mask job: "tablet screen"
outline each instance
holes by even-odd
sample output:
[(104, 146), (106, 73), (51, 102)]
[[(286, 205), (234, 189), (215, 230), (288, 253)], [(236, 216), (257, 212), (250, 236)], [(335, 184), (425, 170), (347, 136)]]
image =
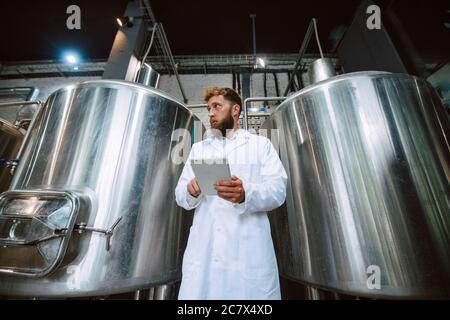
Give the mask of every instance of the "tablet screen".
[(231, 175), (229, 166), (226, 159), (217, 158), (215, 159), (196, 159), (191, 161), (191, 165), (198, 183), (201, 190), (202, 194), (207, 195), (217, 195), (217, 191), (215, 190), (214, 185), (217, 181), (222, 180), (227, 180), (231, 179)]

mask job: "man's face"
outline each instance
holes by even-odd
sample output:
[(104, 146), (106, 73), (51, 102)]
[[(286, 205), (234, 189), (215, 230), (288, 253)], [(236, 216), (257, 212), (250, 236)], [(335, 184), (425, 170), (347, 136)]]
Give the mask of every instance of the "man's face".
[(214, 96), (209, 99), (208, 103), (208, 111), (211, 127), (211, 128), (220, 130), (224, 136), (227, 129), (232, 129), (234, 125), (234, 120), (232, 114), (232, 104), (221, 95), (217, 95), (219, 96)]

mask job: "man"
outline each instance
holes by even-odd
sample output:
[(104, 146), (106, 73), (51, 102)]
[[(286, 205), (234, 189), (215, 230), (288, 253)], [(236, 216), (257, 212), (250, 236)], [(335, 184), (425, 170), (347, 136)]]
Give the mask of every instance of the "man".
[[(286, 192), (287, 175), (273, 146), (267, 138), (238, 129), (238, 120), (242, 105), (241, 97), (232, 89), (215, 87), (205, 90), (204, 99), (207, 103), (211, 128), (218, 133), (194, 144), (177, 185), (175, 192), (177, 204), (188, 210), (196, 208), (186, 250), (183, 259), (182, 280), (178, 299), (281, 299), (277, 265), (267, 212), (279, 207), (285, 200)], [(203, 196), (195, 177), (191, 165), (191, 159), (206, 159), (227, 157), (232, 176), (230, 180), (216, 182), (217, 196)]]

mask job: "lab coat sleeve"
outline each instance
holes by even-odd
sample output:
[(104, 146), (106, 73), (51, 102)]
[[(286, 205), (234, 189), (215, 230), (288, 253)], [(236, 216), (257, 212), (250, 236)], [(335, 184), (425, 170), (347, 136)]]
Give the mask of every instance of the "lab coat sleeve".
[(286, 197), (287, 175), (278, 155), (270, 140), (265, 139), (259, 159), (260, 159), (261, 171), (260, 169), (261, 178), (261, 182), (257, 183), (252, 183), (247, 181), (243, 181), (243, 185), (245, 192), (245, 201), (240, 204), (235, 204), (238, 214), (270, 211), (276, 209), (284, 203)]
[(203, 195), (201, 194), (197, 197), (193, 197), (187, 190), (187, 183), (195, 177), (194, 173), (192, 169), (191, 162), (193, 151), (195, 149), (192, 149), (185, 164), (181, 175), (178, 181), (177, 185), (175, 189), (175, 195), (177, 204), (187, 210), (191, 210), (195, 208), (200, 204), (202, 199), (203, 199)]

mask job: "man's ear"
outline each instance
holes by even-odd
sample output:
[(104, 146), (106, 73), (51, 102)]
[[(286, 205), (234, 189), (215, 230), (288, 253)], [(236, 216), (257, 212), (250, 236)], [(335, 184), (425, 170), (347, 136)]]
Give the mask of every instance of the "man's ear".
[(239, 114), (240, 108), (241, 108), (238, 104), (234, 104), (236, 105), (233, 105), (233, 116), (238, 116)]

